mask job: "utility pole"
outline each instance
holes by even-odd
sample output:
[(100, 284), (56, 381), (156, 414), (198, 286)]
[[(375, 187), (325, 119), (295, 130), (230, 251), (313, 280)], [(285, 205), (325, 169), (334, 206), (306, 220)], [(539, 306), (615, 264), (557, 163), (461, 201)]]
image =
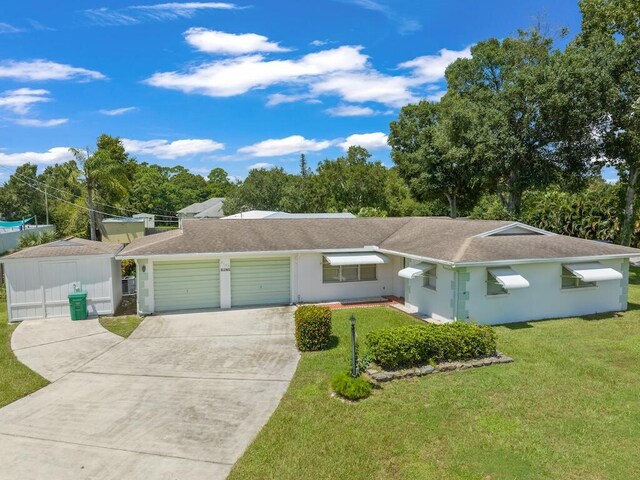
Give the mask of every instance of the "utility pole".
[(45, 185), (44, 193), (45, 197), (45, 201), (46, 219), (46, 225), (49, 225), (49, 218), (48, 203), (48, 199), (47, 188)]

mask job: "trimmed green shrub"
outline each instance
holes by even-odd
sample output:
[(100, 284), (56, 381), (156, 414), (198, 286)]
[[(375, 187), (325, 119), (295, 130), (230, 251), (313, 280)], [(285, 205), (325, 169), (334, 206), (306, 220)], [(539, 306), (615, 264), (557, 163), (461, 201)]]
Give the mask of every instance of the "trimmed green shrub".
[(295, 335), (297, 348), (302, 351), (315, 351), (325, 349), (329, 343), (332, 325), (331, 322), (332, 316), (330, 308), (313, 305), (305, 305), (298, 308), (295, 313)]
[(451, 361), (482, 357), (491, 355), (496, 352), (496, 335), (490, 326), (471, 323), (454, 322), (442, 325), (429, 324), (380, 330), (369, 333), (366, 338), (369, 353), (377, 364), (386, 369), (424, 365), (434, 361)]
[(346, 373), (337, 373), (332, 380), (332, 389), (340, 396), (352, 400), (359, 400), (368, 397), (371, 393), (372, 389), (372, 385), (361, 376), (355, 378)]

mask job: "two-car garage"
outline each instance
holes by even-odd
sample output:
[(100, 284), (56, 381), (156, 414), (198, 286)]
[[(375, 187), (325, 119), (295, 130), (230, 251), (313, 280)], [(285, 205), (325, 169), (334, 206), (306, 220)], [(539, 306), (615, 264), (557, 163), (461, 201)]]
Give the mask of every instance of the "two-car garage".
[(175, 261), (157, 261), (153, 263), (153, 285), (155, 312), (161, 312), (191, 309), (207, 309), (264, 305), (283, 305), (291, 303), (291, 262), (289, 257), (264, 257), (259, 258), (183, 260)]

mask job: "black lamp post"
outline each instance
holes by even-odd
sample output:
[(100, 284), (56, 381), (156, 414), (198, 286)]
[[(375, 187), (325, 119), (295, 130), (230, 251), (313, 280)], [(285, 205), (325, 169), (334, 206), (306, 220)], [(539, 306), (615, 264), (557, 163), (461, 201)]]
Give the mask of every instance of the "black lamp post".
[(351, 332), (352, 354), (352, 377), (356, 378), (359, 375), (357, 363), (356, 338), (356, 329), (355, 331), (356, 319), (353, 313), (350, 318), (351, 326)]

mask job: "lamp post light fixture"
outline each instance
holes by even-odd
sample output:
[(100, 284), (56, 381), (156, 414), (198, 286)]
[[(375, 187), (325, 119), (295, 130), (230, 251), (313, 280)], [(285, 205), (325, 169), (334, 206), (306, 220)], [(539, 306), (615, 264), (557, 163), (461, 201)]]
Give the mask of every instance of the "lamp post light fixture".
[(358, 377), (359, 374), (357, 362), (356, 334), (355, 326), (356, 324), (356, 317), (352, 314), (350, 318), (351, 325), (351, 329), (352, 363), (352, 377), (354, 378)]

